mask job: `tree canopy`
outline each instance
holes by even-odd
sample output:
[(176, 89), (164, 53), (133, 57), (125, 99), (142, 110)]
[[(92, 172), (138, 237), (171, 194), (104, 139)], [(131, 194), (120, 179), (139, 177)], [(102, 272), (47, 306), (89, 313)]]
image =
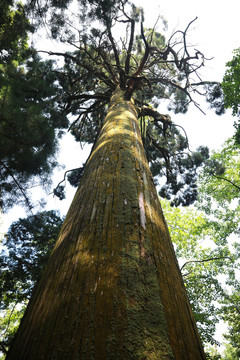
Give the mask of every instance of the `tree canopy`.
[(13, 60), (20, 61), (24, 55), (25, 50), (27, 47), (28, 32), (33, 30), (27, 17), (23, 6), (20, 2), (16, 2), (13, 0), (7, 1), (1, 0), (0, 5), (1, 3), (0, 28), (0, 57), (1, 63), (7, 64)]
[[(8, 62), (1, 70), (2, 83), (0, 96), (2, 116), (0, 131), (3, 135), (1, 145), (1, 169), (2, 205), (8, 208), (21, 199), (30, 207), (30, 190), (32, 186), (49, 184), (50, 175), (57, 162), (55, 156), (57, 149), (58, 137), (67, 126), (77, 141), (93, 143), (100, 131), (110, 97), (116, 86), (124, 90), (128, 99), (134, 95), (134, 100), (138, 106), (143, 139), (153, 174), (164, 177), (165, 181), (161, 180), (161, 195), (172, 199), (173, 204), (189, 205), (197, 199), (196, 179), (197, 169), (209, 157), (207, 148), (199, 148), (193, 156), (188, 150), (188, 141), (183, 130), (176, 125), (168, 115), (163, 115), (157, 111), (158, 104), (168, 102), (168, 108), (176, 113), (180, 112), (185, 113), (191, 101), (198, 107), (193, 97), (198, 88), (205, 85), (198, 72), (206, 60), (201, 51), (188, 47), (188, 32), (195, 19), (187, 25), (186, 30), (176, 31), (167, 42), (163, 35), (153, 29), (144, 29), (144, 17), (143, 10), (125, 2), (103, 1), (80, 1), (75, 4), (71, 1), (51, 2), (29, 0), (24, 8), (18, 5), (21, 10), (19, 17), (22, 22), (22, 32), (17, 34), (13, 30), (11, 39), (2, 42), (2, 51), (7, 54)], [(43, 49), (37, 54), (35, 50), (27, 47), (27, 32), (36, 30), (40, 26), (46, 29), (49, 36), (59, 42), (63, 43), (66, 49), (62, 52), (47, 51)], [(5, 9), (3, 29), (10, 25), (8, 13), (17, 15), (10, 3)], [(69, 175), (72, 184), (77, 185), (82, 169)], [(21, 59), (10, 61), (10, 53), (21, 53)], [(64, 198), (62, 186), (54, 191), (60, 198)], [(40, 58), (39, 54), (52, 57), (54, 60)], [(34, 19), (30, 25), (25, 14)], [(81, 10), (81, 16), (75, 13), (79, 6)], [(120, 38), (117, 33), (123, 34)]]
[[(174, 204), (188, 205), (195, 201), (197, 193), (196, 184), (197, 169), (209, 156), (208, 149), (201, 147), (192, 155), (188, 148), (188, 141), (183, 130), (176, 125), (168, 115), (161, 114), (156, 110), (160, 103), (168, 102), (168, 108), (176, 113), (180, 112), (185, 113), (191, 101), (198, 106), (192, 97), (195, 91), (206, 84), (200, 79), (198, 71), (204, 64), (206, 59), (198, 49), (190, 53), (186, 37), (193, 21), (182, 31), (176, 31), (167, 42), (162, 34), (153, 29), (144, 29), (143, 10), (132, 6), (130, 13), (129, 7), (122, 2), (113, 8), (109, 2), (97, 3), (93, 2), (94, 6), (88, 8), (87, 3), (79, 2), (84, 7), (86, 16), (80, 17), (82, 25), (70, 10), (73, 21), (69, 22), (65, 2), (60, 5), (54, 3), (52, 8), (41, 7), (42, 14), (54, 37), (68, 46), (68, 52), (40, 51), (46, 54), (63, 59), (64, 65), (56, 70), (62, 94), (58, 99), (59, 106), (62, 110), (71, 120), (69, 129), (77, 141), (93, 143), (102, 126), (102, 122), (106, 113), (106, 107), (113, 91), (118, 86), (125, 91), (125, 96), (127, 100), (133, 96), (138, 108), (143, 140), (153, 174), (165, 178), (165, 185), (161, 186), (161, 195), (172, 199)], [(72, 184), (76, 186), (83, 170), (81, 169), (69, 175)], [(90, 26), (86, 19), (94, 15), (101, 20), (101, 26)], [(108, 10), (105, 17), (101, 15), (100, 8), (104, 9), (108, 5)], [(118, 38), (117, 32), (125, 28), (125, 36)], [(56, 194), (63, 198), (62, 187), (55, 190)], [(36, 11), (36, 2), (29, 2), (30, 9)], [(55, 23), (51, 16), (53, 9), (59, 16), (55, 16)]]
[(34, 49), (27, 47), (28, 32), (31, 28), (23, 7), (20, 3), (16, 3), (17, 10), (13, 7), (13, 3), (4, 3), (1, 14), (0, 31), (0, 51), (1, 55), (0, 76), (0, 133), (1, 137), (0, 146), (0, 175), (1, 197), (1, 205), (5, 210), (18, 202), (23, 202), (28, 208), (32, 207), (29, 194), (31, 187), (41, 184), (46, 186), (49, 182), (49, 175), (57, 164), (54, 157), (57, 150), (57, 139), (62, 133), (62, 129), (66, 128), (68, 123), (65, 115), (60, 113), (57, 104), (54, 100), (57, 95), (56, 75), (53, 71), (53, 60), (42, 60)]

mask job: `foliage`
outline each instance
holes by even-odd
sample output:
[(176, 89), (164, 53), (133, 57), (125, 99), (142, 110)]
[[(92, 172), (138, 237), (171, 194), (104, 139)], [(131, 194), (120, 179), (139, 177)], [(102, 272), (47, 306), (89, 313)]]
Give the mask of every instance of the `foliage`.
[(226, 359), (234, 359), (239, 357), (239, 350), (240, 346), (239, 337), (239, 297), (239, 245), (236, 239), (240, 233), (239, 223), (240, 207), (240, 185), (239, 181), (240, 163), (240, 147), (233, 139), (229, 139), (224, 145), (221, 151), (213, 152), (208, 164), (202, 173), (199, 180), (199, 191), (200, 195), (199, 200), (199, 208), (203, 210), (208, 217), (208, 226), (212, 226), (214, 232), (217, 238), (217, 245), (224, 246), (228, 245), (232, 253), (231, 257), (235, 260), (234, 267), (228, 269), (228, 275), (226, 278), (226, 283), (228, 287), (222, 300), (222, 310), (220, 315), (224, 321), (228, 321), (229, 331), (225, 338), (230, 342), (229, 348), (232, 355), (226, 355)]
[(56, 76), (52, 70), (54, 63), (50, 60), (44, 62), (40, 60), (36, 53), (33, 52), (31, 57), (28, 58), (23, 66), (19, 66), (13, 63), (0, 68), (1, 85), (0, 94), (0, 114), (1, 118), (0, 129), (1, 138), (0, 149), (1, 156), (0, 159), (0, 177), (2, 202), (5, 208), (11, 206), (22, 199), (26, 204), (30, 206), (29, 198), (27, 194), (27, 189), (36, 184), (36, 178), (38, 184), (45, 184), (49, 185), (49, 175), (53, 169), (57, 164), (54, 158), (57, 148), (57, 139), (60, 134), (55, 129), (67, 127), (66, 116), (60, 116), (53, 98), (57, 95), (57, 86), (53, 84), (56, 80)]
[[(228, 283), (232, 289), (231, 295), (227, 296), (224, 302), (224, 312), (221, 317), (228, 323), (228, 331), (225, 335), (226, 340), (230, 343), (226, 350), (227, 356), (231, 355), (234, 360), (240, 357), (240, 309), (239, 305), (240, 301), (240, 289), (239, 278), (235, 278), (235, 274), (229, 279)], [(239, 248), (238, 250), (238, 257), (239, 255)]]
[(1, 0), (0, 3), (1, 10), (0, 19), (0, 63), (3, 64), (9, 63), (13, 60), (17, 60), (20, 61), (24, 56), (23, 54), (27, 46), (28, 31), (32, 31), (32, 28), (25, 13), (23, 5), (19, 2), (14, 3), (14, 0), (4, 1), (6, 0)]
[(228, 108), (232, 109), (232, 114), (236, 116), (239, 112), (240, 96), (239, 92), (240, 76), (240, 49), (237, 49), (233, 51), (234, 56), (232, 60), (228, 62), (227, 61), (226, 67), (227, 67), (223, 80), (222, 86), (225, 96), (225, 107)]
[(62, 220), (55, 211), (46, 211), (19, 220), (11, 225), (10, 229), (4, 237), (2, 244), (3, 247), (0, 256), (0, 265), (1, 269), (0, 278), (0, 308), (4, 317), (1, 321), (1, 349), (6, 350), (17, 328), (27, 303), (32, 293), (33, 289), (43, 270), (62, 225)]
[(216, 343), (214, 336), (217, 324), (220, 318), (220, 311), (215, 302), (220, 302), (225, 299), (226, 293), (219, 277), (221, 275), (227, 275), (233, 270), (235, 255), (231, 253), (227, 245), (223, 245), (219, 244), (218, 234), (216, 234), (214, 228), (209, 222), (205, 214), (195, 209), (185, 208), (174, 208), (165, 200), (161, 200), (164, 212), (175, 248), (176, 253), (181, 269), (191, 304), (200, 334), (205, 345), (210, 343), (212, 344)]
[(225, 348), (223, 356), (220, 358), (223, 360), (235, 360), (239, 358), (239, 353), (238, 349), (234, 348), (232, 345), (228, 344), (226, 344), (226, 348)]
[(1, 254), (1, 291), (0, 305), (2, 309), (6, 307), (11, 303), (19, 303), (23, 302), (29, 298), (34, 284), (37, 280), (53, 247), (61, 226), (63, 222), (55, 211), (48, 211), (29, 216), (28, 218), (23, 218), (12, 224), (2, 243), (3, 247)]
[(234, 233), (239, 236), (239, 225), (240, 205), (239, 201), (240, 189), (239, 175), (240, 167), (240, 149), (239, 145), (235, 144), (234, 139), (229, 139), (224, 145), (221, 151), (213, 153), (207, 165), (204, 169), (199, 179), (200, 193), (199, 199), (200, 203), (200, 208), (206, 212), (212, 218), (211, 222), (214, 226), (215, 231), (219, 234), (219, 242), (223, 243), (230, 234)]
[(233, 59), (226, 63), (226, 70), (223, 79), (222, 83), (214, 84), (210, 84), (206, 86), (207, 91), (207, 95), (206, 100), (210, 103), (210, 107), (215, 109), (216, 115), (222, 115), (226, 109), (232, 109), (232, 115), (238, 117), (237, 122), (236, 120), (234, 126), (236, 130), (234, 137), (237, 144), (240, 144), (240, 121), (239, 117), (240, 113), (239, 109), (240, 103), (240, 97), (239, 93), (240, 85), (240, 49), (233, 50)]
[[(171, 205), (177, 206), (179, 205), (188, 206), (195, 202), (198, 193), (197, 188), (198, 171), (207, 160), (209, 156), (209, 148), (201, 146), (189, 155), (187, 139), (178, 131), (177, 127), (173, 125), (170, 131), (167, 132), (167, 138), (163, 136), (163, 129), (159, 129), (159, 124), (157, 127), (150, 123), (147, 130), (147, 137), (145, 142), (145, 146), (152, 173), (157, 178), (161, 177), (160, 181), (161, 185), (159, 195), (171, 201)], [(154, 141), (152, 134), (154, 134), (157, 140)], [(163, 178), (166, 178), (165, 184), (163, 184)], [(151, 133), (149, 130), (151, 125)]]
[[(26, 5), (26, 11), (35, 21), (35, 27), (45, 27), (46, 25), (51, 32), (51, 36), (54, 38), (62, 39), (66, 37), (71, 38), (74, 36), (72, 32), (71, 21), (73, 18), (78, 19), (78, 25), (81, 23), (85, 23), (89, 20), (92, 21), (97, 20), (111, 26), (113, 19), (118, 11), (119, 3), (123, 5), (127, 3), (127, 0), (121, 0), (120, 2), (117, 0), (78, 0), (74, 4), (74, 0), (60, 0), (62, 1), (52, 0), (50, 3), (43, 0), (27, 0)], [(63, 25), (67, 30), (62, 29)], [(135, 7), (135, 13), (138, 11)], [(78, 11), (76, 15), (76, 7)]]
[(225, 113), (225, 98), (221, 84), (220, 83), (218, 84), (209, 85), (206, 87), (207, 91), (207, 95), (206, 100), (209, 104), (210, 102), (210, 108), (214, 109), (216, 114), (219, 115), (221, 115)]
[(66, 128), (68, 122), (65, 115), (61, 114), (60, 110), (54, 100), (58, 94), (57, 77), (53, 70), (54, 64), (53, 60), (42, 61), (35, 50), (28, 48), (27, 43), (28, 32), (31, 28), (25, 14), (23, 6), (19, 3), (15, 3), (16, 10), (13, 6), (13, 2), (4, 2), (3, 11), (0, 18), (0, 52), (1, 56), (0, 75), (0, 160), (0, 177), (1, 195), (0, 204), (5, 210), (18, 202), (23, 202), (31, 209), (28, 189), (36, 185), (36, 178), (38, 184), (50, 185), (49, 175), (57, 163), (54, 157), (57, 150), (58, 137), (62, 132), (56, 130)]
[(239, 119), (240, 113), (239, 109), (240, 105), (240, 90), (239, 92), (240, 86), (240, 49), (233, 50), (233, 59), (226, 64), (227, 68), (223, 79), (222, 86), (223, 91), (225, 96), (224, 102), (225, 108), (231, 108), (233, 116), (238, 116), (238, 121), (235, 122), (236, 133), (235, 134), (235, 139), (238, 144), (240, 144), (240, 121)]
[[(165, 212), (173, 239), (176, 245), (176, 250), (179, 260), (187, 262), (183, 269), (186, 274), (186, 284), (190, 300), (204, 340), (211, 343), (216, 322), (221, 318), (228, 322), (229, 328), (229, 333), (226, 337), (234, 350), (235, 357), (240, 346), (238, 337), (239, 329), (239, 311), (238, 307), (239, 299), (239, 283), (237, 279), (239, 266), (239, 247), (233, 237), (239, 235), (239, 199), (240, 189), (239, 185), (240, 158), (239, 147), (233, 139), (229, 139), (224, 145), (221, 151), (214, 151), (200, 175), (199, 182), (199, 200), (196, 204), (202, 213), (187, 209), (183, 218), (183, 209), (178, 209), (165, 208)], [(221, 283), (219, 279), (220, 274), (224, 275), (225, 282)], [(223, 306), (216, 308), (216, 300)], [(210, 258), (211, 261), (202, 261)]]
[(1, 311), (0, 324), (0, 351), (4, 354), (2, 358), (0, 354), (0, 359), (4, 359), (5, 355), (16, 332), (26, 307), (27, 306), (22, 304), (20, 309), (16, 309), (16, 304), (12, 305), (7, 309)]

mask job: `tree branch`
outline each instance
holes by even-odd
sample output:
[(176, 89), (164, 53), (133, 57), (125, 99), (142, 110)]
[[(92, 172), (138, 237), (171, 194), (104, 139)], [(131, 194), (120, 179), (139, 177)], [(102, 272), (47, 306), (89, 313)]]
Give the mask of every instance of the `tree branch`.
[(210, 172), (211, 175), (218, 179), (224, 180), (225, 181), (229, 183), (235, 187), (240, 191), (240, 186), (237, 185), (231, 181), (223, 177), (215, 175), (211, 173)]
[(145, 116), (149, 116), (153, 118), (157, 121), (160, 121), (164, 124), (171, 125), (172, 123), (170, 116), (167, 114), (165, 115), (161, 114), (156, 110), (147, 106), (142, 106), (139, 111), (139, 113), (138, 117)]
[(66, 99), (71, 101), (72, 100), (78, 100), (83, 99), (81, 100), (85, 101), (93, 99), (98, 100), (96, 99), (107, 100), (109, 99), (109, 95), (108, 97), (105, 92), (105, 94), (100, 94), (96, 93), (94, 94), (86, 94), (72, 95), (67, 97)]
[(130, 38), (128, 46), (127, 54), (125, 62), (125, 74), (128, 75), (130, 70), (130, 64), (131, 54), (133, 46), (134, 39), (135, 27), (135, 21), (133, 19), (129, 19), (130, 23), (131, 23), (131, 27)]
[[(228, 259), (232, 261), (232, 258), (231, 258), (227, 256), (223, 257), (214, 257), (206, 259), (200, 260), (192, 260), (188, 261), (185, 263), (184, 264), (181, 268), (180, 270), (182, 271), (182, 270), (187, 264), (192, 263), (200, 263), (207, 262), (215, 260), (226, 259)], [(190, 272), (186, 274), (183, 274), (183, 276), (186, 276), (190, 274), (192, 272)]]
[(115, 59), (117, 68), (119, 73), (120, 79), (120, 87), (123, 88), (124, 88), (125, 82), (125, 78), (123, 69), (121, 68), (120, 61), (117, 48), (116, 47), (115, 42), (112, 35), (111, 29), (109, 26), (107, 27), (109, 39), (111, 43), (114, 54)]
[(16, 185), (18, 189), (19, 189), (23, 196), (25, 200), (27, 206), (30, 212), (32, 213), (32, 207), (29, 200), (25, 190), (20, 184), (12, 172), (9, 168), (9, 167), (5, 165), (1, 160), (0, 162), (3, 167), (11, 177)]
[(115, 89), (116, 87), (116, 83), (115, 85), (107, 75), (102, 72), (97, 70), (92, 67), (88, 65), (84, 62), (79, 61), (77, 58), (67, 53), (56, 52), (40, 50), (38, 52), (46, 53), (52, 56), (62, 56), (65, 58), (71, 59), (74, 62), (85, 69), (86, 70), (92, 73), (93, 73), (108, 86), (112, 89)]
[(75, 124), (76, 124), (78, 120), (79, 122), (80, 117), (95, 111), (97, 111), (107, 104), (107, 101), (103, 102), (103, 104), (100, 100), (96, 100), (91, 106), (84, 111), (78, 116), (77, 120), (76, 120), (72, 123), (68, 129), (69, 132)]
[(129, 99), (130, 99), (135, 90), (137, 89), (139, 84), (138, 79), (139, 75), (141, 74), (148, 59), (150, 53), (150, 49), (144, 34), (143, 24), (141, 21), (141, 35), (145, 45), (145, 52), (139, 65), (137, 70), (131, 77), (128, 83), (128, 88), (126, 94), (126, 98)]

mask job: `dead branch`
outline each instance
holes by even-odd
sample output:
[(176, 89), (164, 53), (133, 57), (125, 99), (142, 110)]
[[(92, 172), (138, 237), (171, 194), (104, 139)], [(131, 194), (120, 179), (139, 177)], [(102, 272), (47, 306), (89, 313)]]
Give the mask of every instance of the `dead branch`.
[(128, 84), (128, 90), (127, 88), (126, 98), (129, 99), (130, 99), (135, 90), (138, 88), (138, 84), (137, 79), (142, 72), (147, 61), (150, 53), (150, 49), (144, 34), (143, 23), (141, 23), (141, 35), (145, 45), (145, 51), (139, 66), (137, 70), (132, 76)]
[(142, 106), (139, 110), (139, 117), (144, 116), (149, 116), (153, 118), (154, 120), (162, 122), (163, 124), (170, 125), (172, 124), (170, 116), (168, 114), (166, 115), (161, 114), (156, 110), (147, 106)]
[(112, 89), (114, 90), (116, 86), (108, 76), (104, 73), (96, 69), (95, 69), (91, 66), (87, 65), (87, 63), (86, 62), (82, 62), (78, 59), (72, 55), (71, 55), (68, 53), (55, 52), (49, 51), (39, 50), (38, 52), (46, 53), (52, 56), (62, 56), (65, 58), (71, 59), (75, 63), (91, 73), (94, 72), (94, 74), (108, 86)]
[(124, 88), (125, 83), (124, 72), (120, 64), (119, 54), (113, 37), (112, 34), (110, 26), (108, 26), (107, 31), (108, 29), (108, 33), (109, 39), (111, 43), (114, 54), (116, 65), (120, 78), (120, 87), (123, 88)]
[(101, 102), (100, 100), (96, 100), (92, 105), (87, 108), (84, 109), (86, 110), (82, 112), (78, 117), (70, 126), (68, 129), (69, 132), (76, 124), (79, 121), (80, 117), (85, 116), (87, 114), (98, 111), (99, 110), (105, 106), (108, 102), (108, 100), (104, 101), (106, 102)]

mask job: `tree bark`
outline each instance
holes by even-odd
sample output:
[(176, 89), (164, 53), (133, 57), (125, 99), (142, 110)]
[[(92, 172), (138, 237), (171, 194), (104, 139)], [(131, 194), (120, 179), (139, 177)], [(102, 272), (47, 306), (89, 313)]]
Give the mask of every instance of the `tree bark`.
[(186, 360), (206, 359), (203, 351), (175, 255), (142, 144), (137, 117), (137, 112), (133, 103), (125, 100), (121, 90), (117, 90), (112, 97), (108, 113), (102, 129), (64, 223), (55, 247), (41, 279), (32, 297), (6, 360), (70, 359), (93, 360), (161, 360), (167, 359)]

